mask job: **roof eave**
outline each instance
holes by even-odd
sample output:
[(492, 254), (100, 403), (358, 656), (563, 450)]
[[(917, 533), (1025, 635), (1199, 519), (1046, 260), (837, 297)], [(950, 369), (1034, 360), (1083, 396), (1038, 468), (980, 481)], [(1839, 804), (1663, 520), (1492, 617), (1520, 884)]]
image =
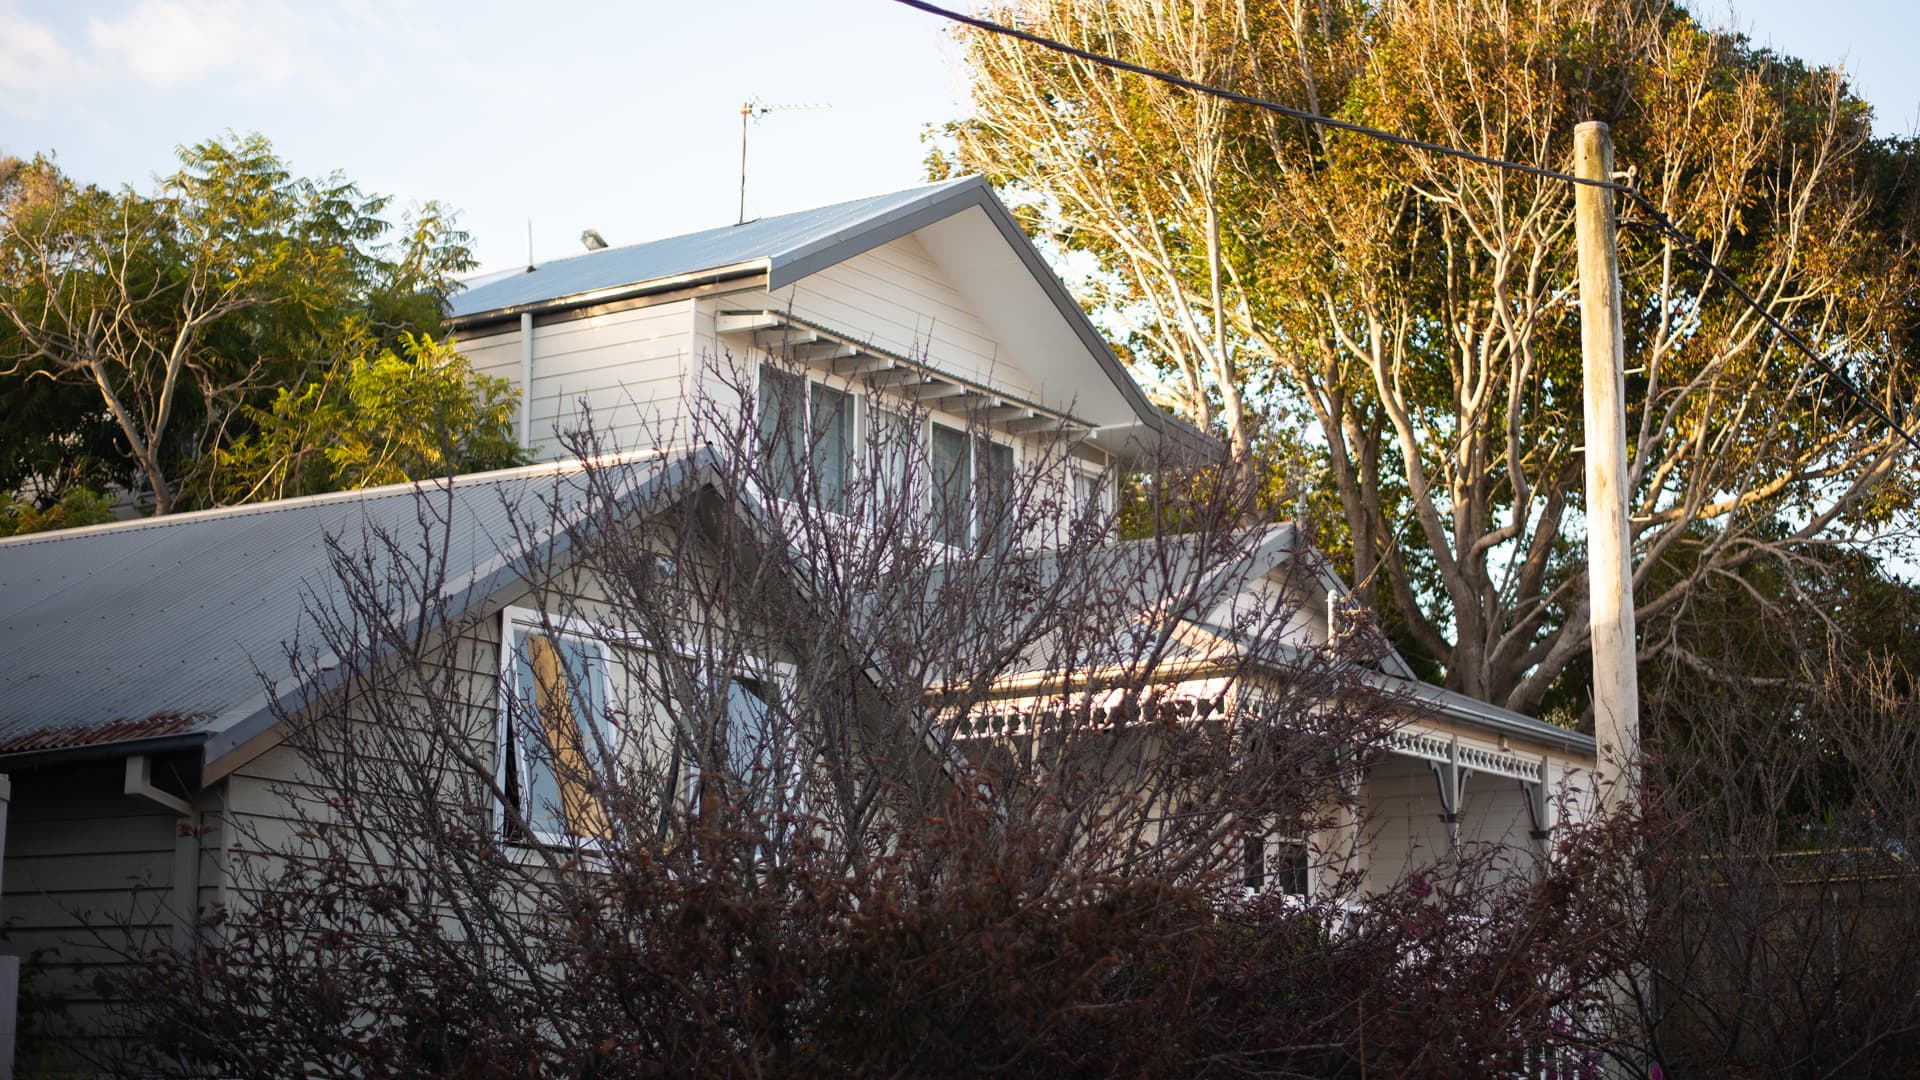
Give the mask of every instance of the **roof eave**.
[(167, 736), (109, 742), (80, 744), (4, 754), (0, 754), (0, 774), (93, 760), (119, 758), (140, 754), (155, 755), (201, 748), (209, 739), (210, 732), (199, 731)]
[(727, 265), (518, 304), (455, 315), (448, 319), (449, 326), (456, 330), (531, 313), (535, 315), (599, 305), (770, 274), (771, 261), (767, 256)]
[(1055, 308), (1135, 413), (1139, 425), (1111, 426), (1101, 430), (1121, 434), (1137, 426), (1149, 429), (1159, 442), (1183, 457), (1216, 460), (1226, 452), (1223, 443), (1171, 416), (1153, 404), (1127, 372), (1102, 335), (983, 177), (976, 176), (931, 190), (921, 198), (831, 235), (773, 256), (768, 274), (768, 290), (777, 290), (838, 263), (976, 206), (983, 211)]

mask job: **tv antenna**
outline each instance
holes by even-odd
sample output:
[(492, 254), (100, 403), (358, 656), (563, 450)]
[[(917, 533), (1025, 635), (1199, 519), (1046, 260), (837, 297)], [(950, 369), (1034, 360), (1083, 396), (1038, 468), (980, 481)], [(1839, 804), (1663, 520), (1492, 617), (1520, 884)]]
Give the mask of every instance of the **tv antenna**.
[(747, 174), (747, 152), (749, 121), (757, 121), (769, 113), (777, 111), (811, 111), (831, 108), (831, 104), (819, 103), (772, 104), (761, 103), (757, 98), (750, 98), (740, 107), (741, 125), (741, 144), (739, 210), (736, 224), (743, 224), (745, 220), (745, 205)]

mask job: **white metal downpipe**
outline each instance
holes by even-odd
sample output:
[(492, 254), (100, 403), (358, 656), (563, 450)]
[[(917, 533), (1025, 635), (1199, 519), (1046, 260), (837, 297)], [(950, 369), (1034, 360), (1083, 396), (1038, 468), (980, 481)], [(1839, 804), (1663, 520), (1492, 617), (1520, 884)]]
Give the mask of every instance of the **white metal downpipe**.
[(532, 446), (531, 408), (534, 352), (533, 331), (533, 315), (530, 311), (521, 313), (520, 331), (521, 347), (520, 382), (521, 396), (519, 415), (519, 440), (522, 448), (531, 450)]

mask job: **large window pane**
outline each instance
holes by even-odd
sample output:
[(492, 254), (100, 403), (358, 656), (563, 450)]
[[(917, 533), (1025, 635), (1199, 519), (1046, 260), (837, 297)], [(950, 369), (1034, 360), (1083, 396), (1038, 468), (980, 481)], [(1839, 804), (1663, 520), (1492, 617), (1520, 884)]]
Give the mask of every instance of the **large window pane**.
[(1077, 514), (1086, 515), (1099, 519), (1105, 516), (1106, 506), (1104, 476), (1076, 471), (1072, 473), (1074, 509)]
[(1289, 895), (1306, 897), (1310, 891), (1308, 852), (1304, 843), (1297, 841), (1282, 841), (1275, 862), (1275, 883), (1280, 890)]
[(810, 457), (814, 489), (822, 507), (837, 512), (846, 511), (848, 458), (852, 442), (853, 400), (851, 395), (818, 383), (811, 383), (811, 422)]
[(780, 763), (775, 752), (773, 725), (765, 688), (758, 681), (735, 677), (727, 682), (727, 767), (741, 790), (742, 802), (751, 805), (761, 804), (773, 786), (772, 777)]
[(763, 364), (760, 369), (757, 422), (764, 484), (771, 493), (780, 498), (795, 499), (801, 491), (803, 446), (799, 434), (805, 429), (804, 419), (806, 404), (804, 393), (805, 381), (802, 376)]
[(973, 484), (973, 466), (968, 437), (962, 432), (935, 424), (932, 429), (931, 458), (935, 499), (935, 516), (936, 539), (949, 545), (964, 546), (969, 542), (971, 534), (971, 496)]
[(515, 633), (514, 699), (510, 704), (506, 786), (536, 839), (580, 838), (601, 839), (608, 835), (608, 818), (596, 792), (610, 734), (601, 726), (605, 716), (606, 690), (604, 663), (597, 647), (589, 643), (523, 630)]
[(911, 486), (913, 464), (918, 446), (915, 421), (896, 412), (877, 407), (872, 410), (872, 428), (868, 440), (871, 468), (883, 491), (896, 501), (889, 505), (910, 508), (916, 506)]
[(853, 444), (853, 398), (850, 394), (769, 365), (761, 365), (758, 396), (758, 440), (766, 487), (776, 497), (793, 500), (808, 492), (821, 507), (836, 512), (846, 511), (849, 455)]
[(983, 437), (977, 437), (974, 442), (979, 477), (976, 488), (978, 539), (983, 549), (1004, 550), (1010, 547), (1014, 532), (1011, 516), (1014, 463), (1014, 453), (1011, 446), (994, 442)]
[(690, 793), (697, 799), (703, 815), (713, 813), (723, 805), (746, 810), (787, 807), (797, 767), (792, 758), (794, 747), (775, 724), (770, 685), (759, 679), (738, 675), (715, 680), (714, 691), (724, 695), (723, 729), (712, 733), (711, 758), (689, 769)]

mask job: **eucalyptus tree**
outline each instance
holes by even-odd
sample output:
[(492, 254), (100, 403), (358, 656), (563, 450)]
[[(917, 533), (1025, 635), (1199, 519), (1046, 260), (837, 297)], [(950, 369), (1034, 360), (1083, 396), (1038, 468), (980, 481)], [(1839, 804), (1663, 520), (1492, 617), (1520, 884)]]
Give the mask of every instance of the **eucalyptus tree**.
[[(1588, 649), (1581, 511), (1580, 368), (1569, 185), (1559, 180), (1376, 140), (1217, 100), (1003, 37), (969, 31), (962, 37), (973, 115), (954, 126), (953, 164), (982, 171), (1015, 195), (1035, 229), (1092, 259), (1088, 301), (1173, 404), (1224, 432), (1251, 468), (1274, 469), (1329, 511), (1324, 533), (1405, 647), (1443, 666), (1453, 688), (1528, 711)], [(1652, 0), (1550, 0), (1532, 5), (1424, 0), (1221, 2), (1021, 0), (988, 11), (1040, 34), (1207, 83), (1493, 158), (1566, 170), (1578, 121), (1609, 121), (1625, 179), (1896, 417), (1912, 408), (1916, 373), (1908, 353), (1916, 263), (1910, 145), (1871, 138), (1870, 111), (1836, 71), (1810, 69)], [(1896, 434), (1839, 391), (1635, 206), (1623, 204), (1632, 517), (1644, 659), (1672, 642), (1660, 628), (1686, 608), (1702, 583), (1819, 545), (1867, 538), (1905, 519), (1913, 493)], [(1307, 465), (1276, 462), (1277, 447), (1293, 447)]]

